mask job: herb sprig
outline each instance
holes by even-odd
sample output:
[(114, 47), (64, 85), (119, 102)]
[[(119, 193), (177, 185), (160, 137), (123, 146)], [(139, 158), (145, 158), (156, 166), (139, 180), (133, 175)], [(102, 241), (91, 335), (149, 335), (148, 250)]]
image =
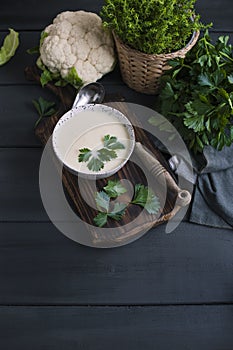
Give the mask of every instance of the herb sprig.
[(128, 204), (116, 201), (112, 202), (111, 199), (115, 199), (123, 194), (127, 192), (127, 189), (123, 186), (119, 180), (109, 180), (107, 184), (102, 191), (96, 193), (95, 198), (96, 204), (99, 211), (96, 217), (94, 217), (94, 221), (95, 225), (99, 227), (103, 227), (107, 222), (108, 218), (118, 221), (122, 219), (126, 212), (128, 205), (131, 204), (138, 205), (146, 209), (149, 214), (158, 214), (160, 207), (160, 203), (158, 197), (154, 195), (153, 191), (149, 188), (141, 184), (136, 184), (134, 188), (134, 195), (132, 201), (128, 203)]
[[(162, 83), (163, 87), (159, 96), (160, 102), (160, 112), (170, 120), (178, 130), (190, 149), (195, 153), (202, 152), (205, 145), (210, 145), (220, 151), (224, 146), (230, 146), (233, 141), (233, 127), (232, 123), (233, 117), (233, 59), (232, 46), (228, 44), (229, 36), (220, 36), (215, 44), (212, 44), (208, 31), (206, 31), (204, 35), (193, 48), (189, 51), (184, 59), (177, 59), (169, 62), (173, 68), (166, 73), (162, 78)], [(151, 118), (150, 121), (152, 124), (157, 122)]]
[(38, 113), (39, 117), (34, 126), (36, 128), (38, 124), (39, 124), (43, 117), (48, 117), (50, 116), (56, 111), (54, 107), (56, 106), (55, 102), (48, 101), (41, 97), (39, 97), (38, 100), (32, 100), (32, 102), (34, 106)]
[(83, 148), (79, 150), (78, 161), (81, 162), (87, 162), (87, 166), (89, 170), (96, 172), (97, 172), (104, 168), (105, 161), (106, 162), (110, 161), (113, 159), (117, 158), (117, 155), (116, 150), (124, 149), (125, 147), (122, 143), (118, 141), (117, 137), (108, 135), (103, 136), (103, 147), (97, 150), (92, 150), (88, 148)]

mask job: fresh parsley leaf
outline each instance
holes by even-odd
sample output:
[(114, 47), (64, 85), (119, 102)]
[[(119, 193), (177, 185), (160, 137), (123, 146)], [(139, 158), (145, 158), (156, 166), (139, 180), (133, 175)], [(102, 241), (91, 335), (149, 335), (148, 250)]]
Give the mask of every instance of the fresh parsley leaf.
[(212, 87), (213, 85), (211, 81), (209, 76), (205, 74), (201, 74), (198, 78), (198, 80), (199, 84), (203, 86), (207, 86)]
[(103, 139), (104, 147), (97, 150), (93, 150), (93, 151), (87, 148), (84, 148), (79, 150), (78, 161), (81, 162), (86, 162), (88, 161), (87, 165), (88, 169), (92, 171), (97, 172), (104, 168), (104, 163), (112, 160), (113, 159), (117, 158), (117, 155), (116, 150), (119, 149), (124, 148), (124, 145), (117, 141), (117, 139), (115, 136), (105, 135)]
[(148, 189), (148, 193), (147, 200), (145, 206), (144, 206), (148, 213), (151, 214), (157, 214), (159, 211), (160, 207), (160, 203), (158, 197), (154, 195), (153, 191), (149, 188)]
[(147, 199), (148, 193), (148, 188), (141, 184), (136, 184), (135, 187), (134, 196), (132, 201), (130, 203), (137, 204), (144, 207)]
[(160, 208), (160, 203), (158, 197), (156, 196), (155, 195), (151, 189), (141, 184), (136, 184), (135, 186), (135, 190), (134, 197), (131, 203), (134, 204), (136, 204), (143, 207), (147, 210), (149, 214), (157, 214)]
[(101, 192), (97, 192), (95, 198), (96, 204), (98, 209), (103, 211), (104, 208), (105, 212), (108, 212), (109, 208), (110, 201), (110, 197), (103, 191), (99, 191)]
[[(119, 202), (111, 202), (111, 198), (114, 198), (126, 192), (126, 190), (121, 184), (119, 180), (108, 180), (107, 184), (102, 191), (96, 193), (95, 198), (96, 203), (99, 213), (94, 218), (94, 222), (96, 226), (103, 227), (107, 222), (108, 218), (118, 221), (122, 219), (126, 212), (127, 204)], [(158, 198), (151, 189), (141, 184), (136, 184), (135, 187), (134, 197), (130, 204), (139, 205), (146, 209), (149, 214), (157, 214), (160, 209), (160, 203)]]
[(107, 185), (104, 188), (105, 192), (107, 193), (110, 198), (115, 198), (119, 196), (127, 191), (125, 187), (123, 186), (119, 180), (109, 180)]
[(56, 106), (55, 102), (48, 101), (41, 97), (40, 96), (38, 100), (32, 100), (32, 102), (34, 106), (38, 113), (39, 117), (35, 124), (35, 128), (37, 126), (43, 117), (48, 117), (52, 115), (56, 111), (54, 107)]
[(113, 219), (118, 221), (122, 219), (122, 218), (125, 213), (127, 205), (126, 204), (117, 202), (114, 206), (112, 211), (108, 213), (108, 216)]
[(104, 168), (104, 162), (100, 159), (99, 158), (97, 154), (96, 156), (92, 156), (90, 160), (87, 165), (88, 169), (92, 171), (97, 172)]
[(100, 159), (103, 161), (111, 161), (109, 160), (113, 159), (117, 158), (117, 155), (115, 151), (114, 150), (110, 150), (106, 148), (101, 148), (103, 149), (98, 150), (98, 154)]
[(108, 148), (109, 149), (115, 150), (120, 149), (124, 149), (125, 147), (124, 145), (117, 140), (117, 137), (108, 135), (105, 135), (103, 140), (104, 142), (104, 147)]
[(103, 227), (107, 222), (108, 215), (107, 214), (107, 213), (100, 212), (96, 215), (98, 216), (95, 216), (93, 220), (94, 220), (95, 225), (99, 227)]
[(96, 204), (99, 211), (99, 212), (95, 218), (94, 216), (94, 222), (97, 226), (102, 227), (107, 223), (108, 216), (110, 218), (118, 221), (122, 219), (122, 218), (125, 213), (126, 207), (128, 205), (118, 202), (114, 203), (114, 207), (111, 211), (109, 210), (110, 204), (110, 198), (106, 192), (105, 191), (101, 191), (96, 193), (95, 198)]
[(87, 148), (82, 148), (84, 149), (80, 149), (79, 152), (80, 152), (78, 158), (79, 162), (87, 162), (90, 158), (92, 154), (92, 151), (91, 150)]
[(228, 82), (231, 84), (233, 84), (233, 73), (231, 74), (226, 78), (228, 78)]
[[(233, 77), (233, 53), (232, 46), (228, 44), (228, 36), (220, 36), (214, 45), (212, 42), (209, 34), (207, 30), (203, 36), (190, 51), (186, 54), (185, 58), (179, 58), (175, 59), (172, 65), (172, 69), (167, 71), (161, 78), (162, 89), (159, 98), (159, 112), (169, 120), (179, 132), (182, 137), (190, 149), (195, 153), (202, 152), (205, 145), (210, 145), (220, 151), (225, 145), (229, 146), (233, 141), (231, 137), (231, 133), (233, 110), (233, 95), (232, 91)], [(154, 125), (154, 120), (150, 118), (149, 122)], [(176, 70), (180, 71), (175, 75)], [(159, 125), (160, 130), (163, 127)]]

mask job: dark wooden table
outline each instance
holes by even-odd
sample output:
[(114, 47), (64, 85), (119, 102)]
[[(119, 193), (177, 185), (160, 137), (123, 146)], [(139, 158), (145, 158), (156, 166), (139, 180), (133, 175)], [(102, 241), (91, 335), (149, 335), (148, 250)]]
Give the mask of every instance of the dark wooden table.
[[(12, 27), (20, 32), (20, 46), (14, 58), (6, 65), (0, 68), (0, 350), (32, 349), (36, 350), (111, 349), (186, 350), (233, 350), (233, 231), (200, 226), (184, 222), (171, 234), (165, 234), (165, 225), (156, 227), (134, 243), (115, 249), (95, 249), (82, 246), (70, 240), (60, 233), (49, 220), (41, 201), (38, 182), (38, 170), (42, 149), (34, 134), (33, 128), (36, 117), (31, 101), (41, 96), (48, 99), (53, 97), (48, 91), (31, 82), (25, 80), (23, 68), (34, 63), (34, 58), (26, 53), (27, 49), (37, 44), (41, 30), (61, 11), (83, 9), (99, 13), (103, 1), (91, 0), (70, 1), (58, 0), (43, 1), (27, 0), (17, 1), (3, 0), (0, 6), (0, 21), (1, 39), (7, 32), (7, 28)], [(215, 38), (222, 33), (233, 34), (233, 8), (231, 0), (198, 0), (197, 8), (205, 22), (214, 21), (212, 32)], [(152, 106), (155, 98), (136, 93), (123, 85), (118, 69), (101, 80), (108, 93), (122, 93), (127, 101)]]

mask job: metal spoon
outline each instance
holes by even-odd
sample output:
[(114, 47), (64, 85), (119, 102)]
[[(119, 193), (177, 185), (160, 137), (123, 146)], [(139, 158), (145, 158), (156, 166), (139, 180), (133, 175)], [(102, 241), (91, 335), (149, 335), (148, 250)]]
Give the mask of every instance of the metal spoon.
[(77, 106), (81, 106), (90, 103), (100, 103), (103, 101), (105, 94), (105, 90), (102, 84), (95, 82), (94, 83), (90, 83), (82, 87), (77, 94), (74, 102), (72, 108), (76, 107)]

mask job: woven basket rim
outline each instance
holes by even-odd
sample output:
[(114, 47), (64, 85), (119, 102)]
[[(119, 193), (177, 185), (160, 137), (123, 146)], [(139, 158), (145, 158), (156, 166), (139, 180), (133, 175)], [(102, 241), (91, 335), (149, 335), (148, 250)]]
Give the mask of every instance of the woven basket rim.
[(138, 55), (141, 55), (141, 57), (149, 58), (150, 57), (151, 59), (156, 58), (160, 58), (176, 55), (178, 56), (180, 54), (185, 50), (187, 50), (195, 44), (200, 34), (200, 31), (198, 30), (193, 32), (192, 36), (189, 41), (184, 47), (180, 49), (169, 53), (159, 54), (148, 54), (131, 47), (132, 46), (130, 46), (122, 41), (120, 37), (116, 34), (114, 30), (113, 29), (112, 33), (116, 41), (118, 41), (122, 47), (123, 47), (127, 50), (129, 50), (133, 52)]

